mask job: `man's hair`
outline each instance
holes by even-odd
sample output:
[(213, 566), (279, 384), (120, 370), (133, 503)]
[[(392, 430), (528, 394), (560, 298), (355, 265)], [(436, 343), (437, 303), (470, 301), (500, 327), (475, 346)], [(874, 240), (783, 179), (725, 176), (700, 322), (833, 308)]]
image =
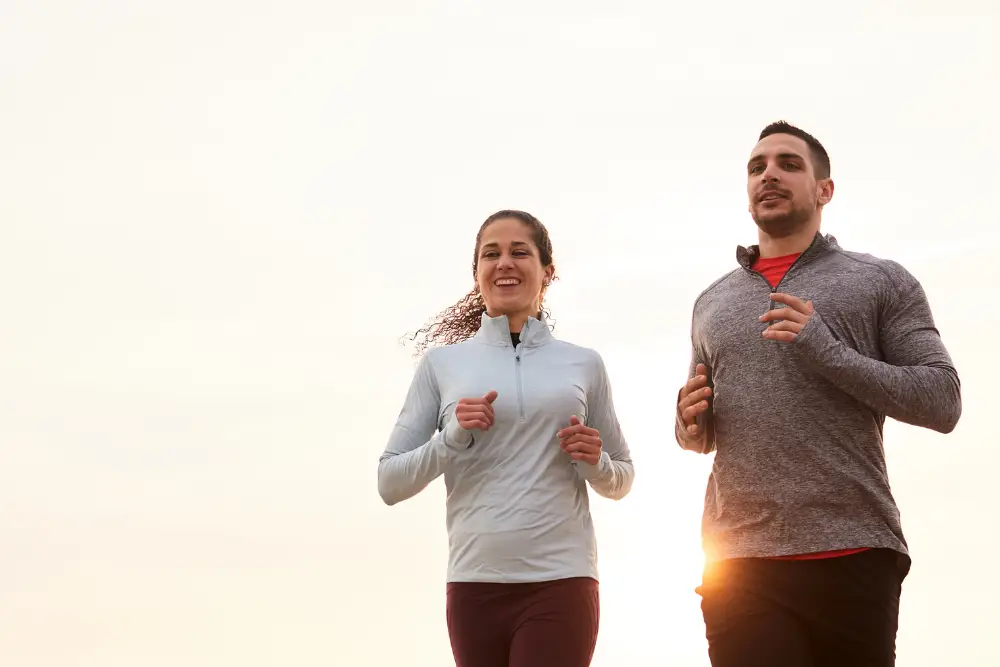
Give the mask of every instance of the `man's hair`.
[(778, 121), (770, 124), (761, 131), (758, 141), (774, 134), (787, 134), (802, 139), (809, 147), (815, 174), (817, 179), (825, 179), (830, 177), (831, 173), (830, 159), (825, 149), (817, 139), (808, 133), (784, 121)]

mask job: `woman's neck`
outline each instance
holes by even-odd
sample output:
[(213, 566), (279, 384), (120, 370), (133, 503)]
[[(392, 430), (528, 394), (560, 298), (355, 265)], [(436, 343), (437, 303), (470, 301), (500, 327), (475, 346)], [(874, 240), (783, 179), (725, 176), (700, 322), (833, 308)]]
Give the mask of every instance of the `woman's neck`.
[(491, 317), (497, 317), (502, 315), (507, 317), (509, 325), (509, 331), (513, 333), (521, 333), (528, 318), (540, 316), (540, 308), (533, 308), (532, 310), (513, 313), (508, 313), (500, 312), (494, 313), (486, 312)]

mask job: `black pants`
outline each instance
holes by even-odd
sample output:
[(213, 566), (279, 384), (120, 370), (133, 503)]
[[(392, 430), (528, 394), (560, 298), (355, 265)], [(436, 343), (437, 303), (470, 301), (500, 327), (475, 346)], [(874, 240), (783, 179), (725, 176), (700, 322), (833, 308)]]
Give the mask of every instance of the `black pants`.
[(590, 578), (581, 577), (534, 583), (448, 583), (447, 588), (447, 622), (456, 667), (589, 667), (596, 645), (600, 614), (598, 581)]
[(712, 563), (706, 567), (700, 592), (712, 667), (891, 667), (895, 665), (895, 647), (901, 586), (909, 567), (908, 557), (889, 550), (878, 549), (842, 557), (813, 560), (736, 559)]

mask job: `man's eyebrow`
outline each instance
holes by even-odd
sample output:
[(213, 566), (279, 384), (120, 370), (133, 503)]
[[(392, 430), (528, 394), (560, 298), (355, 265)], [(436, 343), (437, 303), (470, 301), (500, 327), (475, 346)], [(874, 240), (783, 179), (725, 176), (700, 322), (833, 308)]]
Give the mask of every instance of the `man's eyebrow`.
[[(803, 156), (797, 153), (791, 152), (784, 152), (776, 155), (777, 158), (782, 159), (791, 159), (806, 160)], [(756, 163), (763, 161), (766, 157), (761, 154), (754, 155), (748, 162), (747, 165), (749, 167)]]

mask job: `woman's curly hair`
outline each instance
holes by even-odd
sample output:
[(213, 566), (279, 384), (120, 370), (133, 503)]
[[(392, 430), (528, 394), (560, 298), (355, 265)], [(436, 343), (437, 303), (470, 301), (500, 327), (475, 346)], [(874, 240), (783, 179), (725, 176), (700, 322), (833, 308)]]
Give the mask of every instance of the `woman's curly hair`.
[[(452, 306), (439, 313), (432, 321), (410, 336), (410, 339), (416, 342), (416, 354), (419, 355), (432, 346), (453, 344), (470, 338), (477, 333), (481, 325), (481, 317), (486, 311), (486, 304), (476, 282), (473, 289)], [(501, 210), (489, 216), (482, 224), (477, 234), (473, 257), (472, 270), (474, 282), (477, 274), (480, 247), (483, 233), (490, 224), (498, 220), (511, 218), (518, 220), (528, 226), (532, 231), (533, 240), (539, 251), (539, 258), (543, 267), (553, 265), (552, 243), (547, 229), (537, 218), (527, 212), (516, 210)], [(543, 306), (540, 313), (550, 319), (550, 313)], [(547, 284), (543, 284), (540, 299), (543, 299)]]

